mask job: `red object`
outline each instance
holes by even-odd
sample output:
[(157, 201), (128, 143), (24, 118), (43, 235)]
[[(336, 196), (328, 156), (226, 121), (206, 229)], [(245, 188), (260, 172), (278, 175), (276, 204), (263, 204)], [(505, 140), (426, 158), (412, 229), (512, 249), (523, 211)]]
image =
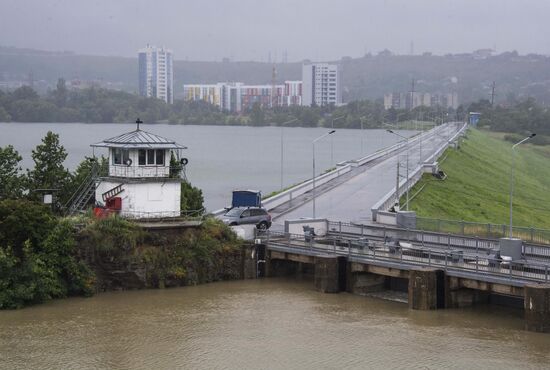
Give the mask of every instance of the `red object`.
[(101, 207), (96, 207), (93, 209), (94, 217), (98, 219), (103, 219), (108, 217), (112, 214), (118, 213), (117, 212), (117, 211), (112, 209)]
[(122, 205), (122, 201), (121, 197), (113, 197), (106, 200), (106, 208), (110, 209), (111, 210), (117, 210), (115, 211), (121, 210)]

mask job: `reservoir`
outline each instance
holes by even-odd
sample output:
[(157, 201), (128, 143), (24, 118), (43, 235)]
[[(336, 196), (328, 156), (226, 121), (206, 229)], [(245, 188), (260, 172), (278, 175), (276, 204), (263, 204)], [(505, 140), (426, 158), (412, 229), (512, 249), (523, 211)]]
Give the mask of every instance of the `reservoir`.
[[(312, 178), (312, 140), (328, 131), (324, 128), (264, 127), (225, 126), (195, 126), (160, 124), (141, 124), (142, 129), (174, 140), (188, 147), (184, 155), (189, 159), (186, 174), (190, 182), (203, 190), (206, 208), (210, 211), (222, 208), (231, 203), (231, 190), (242, 189), (260, 190), (266, 195), (281, 188), (281, 136), (283, 144), (283, 188)], [(0, 123), (0, 148), (11, 143), (23, 158), (21, 164), (24, 168), (33, 167), (31, 152), (40, 142), (47, 132), (51, 131), (60, 135), (60, 141), (69, 154), (64, 165), (72, 170), (87, 156), (92, 156), (91, 144), (135, 129), (135, 124), (32, 123)], [(316, 169), (321, 173), (334, 166), (338, 162), (356, 158), (372, 153), (377, 150), (394, 144), (399, 138), (380, 129), (365, 130), (337, 129), (336, 133), (316, 144)], [(403, 131), (402, 134), (412, 134), (414, 131)], [(101, 151), (96, 151), (96, 155), (106, 154)]]
[(494, 306), (478, 306), (473, 308), (430, 311), (412, 311), (406, 304), (344, 293), (326, 294), (315, 291), (311, 281), (271, 278), (265, 279), (214, 283), (200, 286), (166, 289), (103, 293), (91, 298), (69, 298), (14, 311), (0, 311), (0, 369), (177, 369), (234, 369), (251, 368), (274, 369), (381, 369), (403, 368), (430, 369), (541, 369), (550, 367), (550, 335), (523, 331), (523, 310)]

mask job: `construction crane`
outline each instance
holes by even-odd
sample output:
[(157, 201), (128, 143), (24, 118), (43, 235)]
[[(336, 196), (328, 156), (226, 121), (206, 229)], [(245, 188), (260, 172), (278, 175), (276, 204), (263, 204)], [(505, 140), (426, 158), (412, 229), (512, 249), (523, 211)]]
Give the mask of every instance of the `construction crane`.
[(278, 94), (276, 86), (277, 71), (275, 65), (273, 65), (272, 72), (272, 82), (271, 101), (271, 108), (275, 108), (278, 104)]

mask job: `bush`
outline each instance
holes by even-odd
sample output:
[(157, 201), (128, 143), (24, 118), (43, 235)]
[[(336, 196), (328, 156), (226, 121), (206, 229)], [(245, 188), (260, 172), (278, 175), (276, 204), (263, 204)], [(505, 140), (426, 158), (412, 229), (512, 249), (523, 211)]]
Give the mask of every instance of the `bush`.
[(77, 255), (74, 227), (68, 220), (57, 221), (51, 215), (48, 209), (39, 204), (21, 200), (5, 200), (0, 203), (0, 287), (0, 308), (17, 308), (55, 298), (65, 297), (69, 295), (92, 295), (95, 278), (93, 274)]

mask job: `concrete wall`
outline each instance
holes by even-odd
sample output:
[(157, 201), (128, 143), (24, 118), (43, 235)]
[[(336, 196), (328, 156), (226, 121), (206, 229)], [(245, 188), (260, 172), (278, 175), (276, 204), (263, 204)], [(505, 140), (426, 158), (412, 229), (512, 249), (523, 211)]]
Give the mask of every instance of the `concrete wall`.
[(116, 196), (122, 198), (122, 203), (121, 216), (131, 218), (166, 217), (175, 217), (180, 215), (180, 204), (181, 186), (179, 182), (156, 182), (128, 183), (116, 182), (112, 180), (108, 180), (100, 182), (96, 189), (96, 203), (104, 205), (102, 194), (115, 187), (122, 184), (124, 191)]

